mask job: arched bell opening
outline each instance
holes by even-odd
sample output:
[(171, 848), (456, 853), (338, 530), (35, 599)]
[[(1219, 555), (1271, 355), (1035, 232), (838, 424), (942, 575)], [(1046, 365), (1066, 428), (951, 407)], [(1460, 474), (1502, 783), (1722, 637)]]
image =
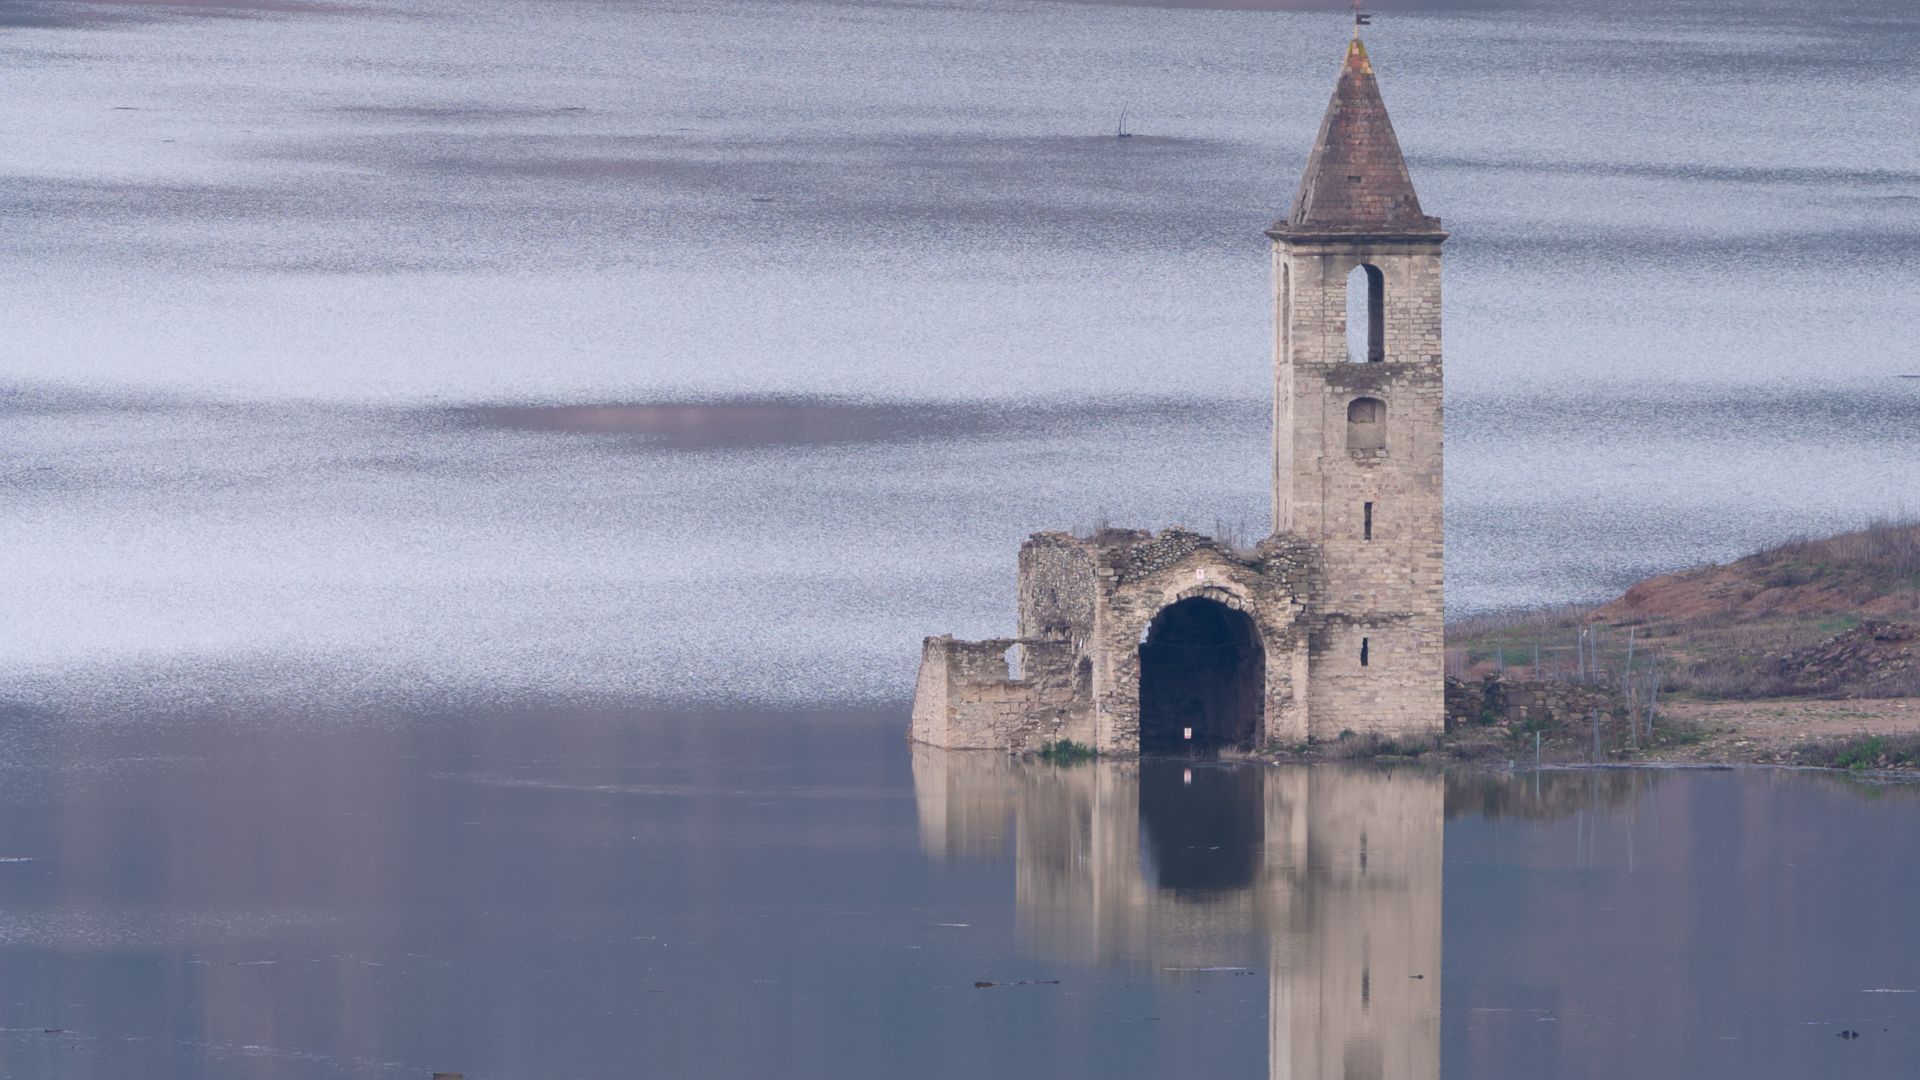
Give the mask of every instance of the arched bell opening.
[(1384, 275), (1378, 267), (1364, 263), (1354, 267), (1349, 275), (1346, 289), (1348, 354), (1351, 361), (1379, 363), (1385, 360), (1384, 313)]
[(1261, 726), (1264, 705), (1265, 657), (1256, 626), (1247, 614), (1210, 598), (1191, 597), (1166, 606), (1153, 618), (1140, 649), (1140, 751), (1144, 754), (1212, 754), (1224, 749), (1252, 749)]

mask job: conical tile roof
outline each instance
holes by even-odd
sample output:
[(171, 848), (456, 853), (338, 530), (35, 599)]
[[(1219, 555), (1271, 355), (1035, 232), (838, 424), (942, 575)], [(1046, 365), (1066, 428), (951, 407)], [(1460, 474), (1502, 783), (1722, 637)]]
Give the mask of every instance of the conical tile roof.
[(1279, 227), (1288, 232), (1391, 235), (1441, 233), (1440, 222), (1422, 212), (1363, 43), (1356, 37), (1351, 44), (1290, 214)]

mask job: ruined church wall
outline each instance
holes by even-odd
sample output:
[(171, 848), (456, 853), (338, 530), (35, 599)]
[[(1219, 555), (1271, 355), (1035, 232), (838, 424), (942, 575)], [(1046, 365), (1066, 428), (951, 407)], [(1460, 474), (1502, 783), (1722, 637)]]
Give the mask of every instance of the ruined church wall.
[(1304, 739), (1307, 721), (1307, 640), (1302, 622), (1313, 556), (1309, 547), (1287, 538), (1273, 538), (1251, 559), (1231, 554), (1199, 535), (1172, 528), (1153, 538), (1117, 544), (1103, 550), (1098, 572), (1102, 588), (1093, 653), (1096, 658), (1094, 685), (1097, 747), (1103, 752), (1138, 753), (1140, 738), (1140, 660), (1138, 647), (1155, 616), (1166, 606), (1191, 597), (1204, 597), (1249, 615), (1259, 633), (1264, 667), (1263, 708), (1255, 743)]
[(911, 741), (942, 747), (950, 745), (948, 692), (951, 672), (950, 656), (953, 638), (943, 636), (924, 638), (922, 658), (917, 677), (909, 728), (909, 737)]
[[(1063, 642), (996, 639), (975, 642), (938, 637), (925, 640), (910, 732), (913, 741), (954, 749), (985, 749), (1038, 750), (1043, 744), (1064, 738), (1091, 744), (1093, 736), (1087, 710), (1089, 666), (1078, 662), (1070, 646)], [(1020, 678), (1014, 678), (1006, 654), (1017, 645), (1021, 662)]]
[(1019, 612), (1018, 634), (1021, 638), (1084, 641), (1092, 634), (1098, 592), (1096, 563), (1085, 542), (1064, 533), (1039, 533), (1030, 538), (1020, 549), (1018, 590)]

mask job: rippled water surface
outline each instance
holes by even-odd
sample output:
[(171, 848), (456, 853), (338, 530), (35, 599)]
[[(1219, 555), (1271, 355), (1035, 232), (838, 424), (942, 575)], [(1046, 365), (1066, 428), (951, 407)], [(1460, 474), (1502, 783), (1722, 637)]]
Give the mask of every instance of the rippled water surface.
[[(1013, 549), (1029, 531), (1111, 522), (1259, 533), (1266, 519), (1270, 325), (1264, 226), (1285, 210), (1334, 75), (1347, 23), (1329, 12), (970, 0), (940, 6), (822, 2), (536, 3), (500, 0), (181, 4), (0, 0), (0, 494), (11, 581), (0, 611), (0, 687), (54, 708), (156, 686), (322, 703), (398, 693), (440, 701), (606, 691), (655, 701), (890, 702), (904, 695), (922, 633), (1002, 633), (1011, 625)], [(1381, 14), (1370, 44), (1425, 204), (1448, 221), (1449, 605), (1456, 613), (1603, 596), (1645, 574), (1920, 507), (1920, 366), (1909, 330), (1920, 321), (1920, 145), (1910, 138), (1920, 20), (1911, 4), (1541, 3), (1420, 5)], [(650, 428), (578, 422), (603, 406), (667, 404)], [(1136, 138), (1110, 137), (1123, 106)]]
[(1918, 793), (1785, 773), (1560, 773), (1512, 777), (1155, 762), (1063, 768), (907, 747), (888, 714), (727, 715), (496, 712), (305, 730), (255, 714), (133, 728), (16, 720), (0, 738), (0, 1076), (71, 1078), (415, 1077), (455, 1068), (474, 1078), (689, 1076), (731, 1077), (1492, 1076), (1908, 1077), (1920, 1055), (1920, 950), (1909, 900), (1920, 885)]

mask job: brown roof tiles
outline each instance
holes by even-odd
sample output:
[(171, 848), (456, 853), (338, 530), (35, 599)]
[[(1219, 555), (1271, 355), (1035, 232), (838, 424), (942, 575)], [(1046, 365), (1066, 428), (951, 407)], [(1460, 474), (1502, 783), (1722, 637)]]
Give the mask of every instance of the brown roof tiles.
[(1441, 233), (1439, 219), (1423, 215), (1363, 43), (1353, 39), (1290, 214), (1278, 227), (1288, 232), (1395, 235)]

